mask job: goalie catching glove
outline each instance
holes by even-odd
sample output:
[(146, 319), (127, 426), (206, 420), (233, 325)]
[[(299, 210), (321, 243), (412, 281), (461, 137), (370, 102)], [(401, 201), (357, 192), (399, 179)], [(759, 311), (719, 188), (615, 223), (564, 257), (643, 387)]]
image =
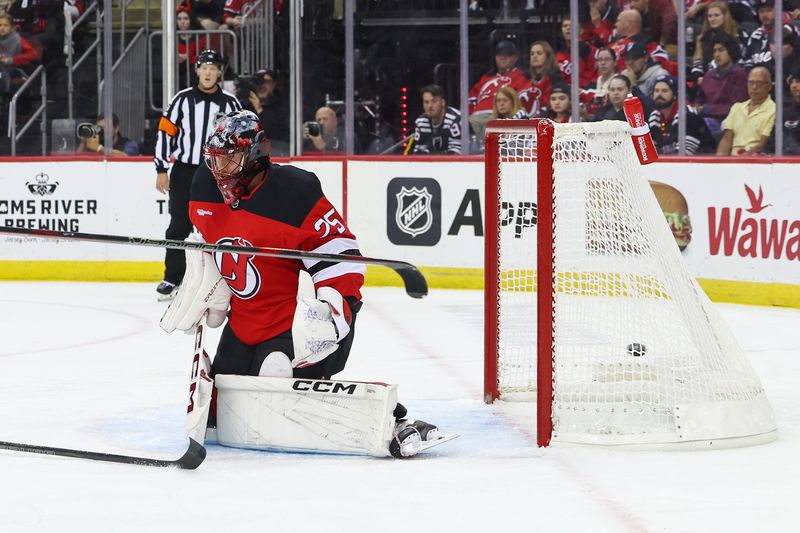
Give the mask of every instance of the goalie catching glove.
[(220, 274), (210, 253), (197, 250), (186, 250), (186, 271), (183, 281), (179, 286), (176, 295), (165, 312), (160, 321), (161, 328), (170, 333), (176, 329), (187, 331), (192, 331), (207, 310), (207, 325), (212, 328), (219, 327), (225, 320), (231, 296), (230, 288)]
[(317, 299), (298, 297), (292, 328), (292, 334), (294, 350), (294, 359), (291, 364), (295, 368), (302, 368), (319, 362), (337, 350), (339, 342), (349, 334), (350, 328), (346, 315), (348, 311), (347, 304), (340, 293), (332, 287), (321, 287), (317, 292)]

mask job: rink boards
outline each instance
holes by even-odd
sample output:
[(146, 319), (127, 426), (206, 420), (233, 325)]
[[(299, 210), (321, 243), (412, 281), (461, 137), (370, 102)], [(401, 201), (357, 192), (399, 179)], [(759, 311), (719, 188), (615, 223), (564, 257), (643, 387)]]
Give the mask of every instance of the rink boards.
[[(681, 236), (688, 243), (682, 253), (690, 269), (714, 300), (800, 307), (800, 214), (793, 204), (800, 196), (800, 188), (790, 159), (752, 159), (742, 162), (732, 159), (707, 158), (696, 160), (679, 159), (661, 162), (642, 168), (647, 179), (668, 185), (667, 211), (685, 223)], [(433, 287), (479, 288), (483, 285), (484, 163), (478, 156), (458, 159), (356, 157), (352, 158), (301, 158), (291, 163), (316, 173), (329, 199), (345, 215), (365, 255), (410, 261), (423, 269)], [(141, 158), (107, 160), (4, 159), (0, 188), (0, 225), (34, 228), (162, 238), (168, 222), (166, 197), (156, 191), (152, 160)], [(50, 240), (45, 241), (0, 235), (0, 279), (153, 280), (161, 279), (163, 252), (157, 249)], [(532, 199), (511, 207), (510, 223), (532, 232)], [(400, 279), (389, 270), (377, 268), (368, 271), (369, 285), (399, 285)]]

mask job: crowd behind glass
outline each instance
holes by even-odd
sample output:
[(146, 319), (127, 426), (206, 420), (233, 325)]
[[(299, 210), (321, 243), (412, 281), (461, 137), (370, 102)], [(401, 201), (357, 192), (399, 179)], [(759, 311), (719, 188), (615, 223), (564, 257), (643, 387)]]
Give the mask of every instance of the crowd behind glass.
[[(342, 25), (337, 0), (319, 3), (332, 8), (304, 12), (306, 20), (316, 16), (320, 24), (304, 36), (302, 153), (443, 154), (480, 153), (485, 125), (489, 120), (546, 117), (558, 122), (573, 122), (571, 35), (576, 27), (579, 32), (579, 121), (625, 120), (621, 105), (629, 93), (642, 99), (656, 147), (663, 154), (678, 153), (679, 116), (685, 121), (685, 150), (687, 154), (750, 156), (775, 153), (776, 107), (782, 106), (782, 154), (800, 154), (800, 0), (783, 2), (779, 21), (774, 0), (580, 0), (579, 24), (572, 23), (568, 2), (523, 0), (502, 3), (531, 14), (548, 6), (551, 17), (538, 26), (503, 26), (497, 21), (510, 13), (489, 15), (493, 2), (469, 1), (471, 59), (466, 107), (461, 105), (454, 75), (446, 75), (448, 66), (457, 66), (457, 42), (426, 56), (421, 49), (431, 44), (430, 24), (410, 25), (406, 45), (397, 41), (395, 50), (369, 32), (369, 16), (392, 11), (398, 3), (375, 0), (355, 2), (361, 25), (357, 27), (355, 136), (351, 147), (345, 142), (343, 108), (343, 59), (339, 61)], [(50, 107), (58, 107), (58, 74), (66, 48), (75, 44), (64, 40), (64, 26), (78, 19), (87, 7), (83, 0), (0, 0), (0, 109), (4, 126), (8, 121), (8, 101), (36, 66), (44, 64), (54, 81), (48, 81)], [(290, 129), (288, 61), (283, 56), (288, 44), (286, 23), (291, 2), (274, 1), (276, 32), (274, 66), (242, 75), (229, 66), (222, 86), (262, 118), (276, 154), (288, 154)], [(239, 29), (247, 0), (185, 0), (176, 6), (178, 31)], [(191, 65), (203, 48), (226, 47), (220, 35), (202, 40), (178, 37), (178, 63)], [(146, 138), (138, 142), (119, 134), (118, 118), (114, 117), (114, 155), (152, 154), (152, 144)], [(77, 151), (100, 151), (101, 117), (80, 135)], [(679, 38), (686, 43), (686, 107), (678, 106)], [(686, 35), (678, 36), (678, 14), (684, 12)], [(775, 102), (775, 84), (783, 85), (783, 102)], [(775, 44), (776, 25), (783, 36), (780, 51)], [(782, 65), (782, 79), (776, 79), (776, 60)], [(19, 113), (24, 121), (26, 109), (23, 97)], [(467, 109), (468, 119), (462, 122), (461, 109)]]

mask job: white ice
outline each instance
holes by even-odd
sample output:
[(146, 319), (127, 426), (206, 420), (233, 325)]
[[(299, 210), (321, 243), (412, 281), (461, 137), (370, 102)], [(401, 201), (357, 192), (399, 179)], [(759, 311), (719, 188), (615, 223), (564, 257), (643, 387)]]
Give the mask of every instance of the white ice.
[[(399, 288), (367, 288), (350, 362), (339, 378), (377, 380), (400, 384), (401, 399), (414, 417), (432, 422), (462, 437), (411, 460), (271, 453), (208, 446), (208, 459), (195, 471), (150, 468), (0, 451), (0, 532), (237, 532), (241, 531), (412, 532), (537, 532), (800, 532), (800, 459), (798, 310), (719, 305), (762, 380), (779, 422), (780, 437), (768, 445), (729, 450), (668, 452), (640, 452), (568, 447), (536, 448), (531, 412), (482, 404), (482, 293), (435, 290), (425, 300), (412, 300)], [(193, 337), (177, 333), (168, 336), (156, 326), (165, 305), (156, 302), (153, 284), (0, 282), (0, 440), (175, 459), (185, 450), (183, 424)], [(213, 351), (218, 336), (216, 330), (207, 341)]]

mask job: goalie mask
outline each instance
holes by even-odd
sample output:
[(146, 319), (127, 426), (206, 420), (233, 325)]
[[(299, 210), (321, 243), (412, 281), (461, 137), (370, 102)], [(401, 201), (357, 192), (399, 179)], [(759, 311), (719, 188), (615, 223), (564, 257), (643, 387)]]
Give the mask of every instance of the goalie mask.
[(269, 141), (257, 116), (251, 111), (235, 111), (229, 113), (218, 123), (214, 132), (208, 139), (204, 148), (205, 163), (211, 171), (226, 204), (233, 204), (246, 194), (246, 188), (253, 178), (267, 168), (269, 163)]

